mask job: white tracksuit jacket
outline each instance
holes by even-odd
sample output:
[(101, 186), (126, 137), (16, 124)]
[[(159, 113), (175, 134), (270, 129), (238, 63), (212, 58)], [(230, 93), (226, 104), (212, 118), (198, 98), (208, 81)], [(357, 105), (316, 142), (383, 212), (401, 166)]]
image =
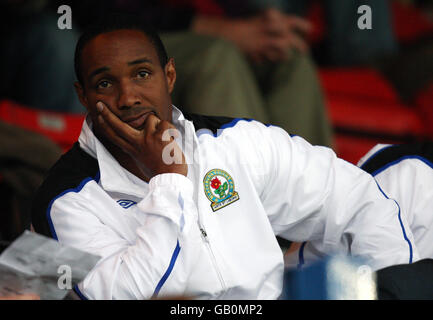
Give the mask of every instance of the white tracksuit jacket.
[[(419, 143), (395, 145), (378, 144), (359, 160), (358, 166), (373, 176), (385, 195), (393, 199), (399, 204), (401, 215), (403, 215), (412, 234), (418, 251), (419, 259), (433, 259), (433, 142), (420, 142)], [(298, 250), (292, 252), (284, 258), (287, 267), (292, 268), (310, 264), (315, 261), (324, 257), (325, 253), (321, 239), (302, 243)]]
[(198, 131), (197, 121), (186, 120), (181, 112), (174, 107), (173, 122), (187, 140), (181, 143), (189, 165), (187, 177), (177, 174), (163, 174), (155, 176), (147, 184), (122, 168), (93, 134), (89, 118), (85, 122), (77, 145), (57, 163), (40, 189), (33, 212), (33, 221), (36, 231), (50, 235), (62, 243), (102, 256), (101, 260), (78, 287), (82, 295), (90, 299), (145, 299), (153, 296), (184, 295), (199, 299), (277, 299), (281, 293), (284, 263), (283, 256), (275, 235), (297, 242), (320, 239), (329, 252), (343, 245), (350, 249), (352, 255), (362, 257), (375, 269), (419, 259), (412, 235), (397, 204), (383, 195), (372, 177), (355, 166), (337, 158), (331, 149), (310, 144), (298, 136), (291, 137), (282, 129), (257, 122), (238, 119), (225, 123), (215, 135), (204, 126)]
[(433, 143), (423, 143), (403, 145), (391, 145), (379, 144), (373, 148), (358, 162), (358, 166), (366, 170), (374, 176), (384, 193), (393, 198), (398, 202), (412, 232), (418, 251), (420, 259), (433, 258)]

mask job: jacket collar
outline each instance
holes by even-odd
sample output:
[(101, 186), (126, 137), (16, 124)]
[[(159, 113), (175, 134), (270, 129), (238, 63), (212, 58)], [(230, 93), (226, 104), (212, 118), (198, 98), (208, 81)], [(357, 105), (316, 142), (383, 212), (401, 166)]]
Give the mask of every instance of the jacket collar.
[[(118, 162), (105, 147), (94, 134), (92, 129), (93, 125), (89, 115), (87, 115), (82, 127), (82, 129), (78, 140), (81, 148), (93, 157), (97, 159), (100, 172), (100, 183), (104, 190), (111, 192), (115, 192), (142, 198), (145, 196), (148, 190), (148, 184), (137, 177), (122, 167)], [(185, 119), (181, 111), (173, 105), (173, 123), (178, 130), (183, 133), (185, 130), (192, 131), (189, 136), (193, 135), (195, 140), (195, 130), (192, 122)]]

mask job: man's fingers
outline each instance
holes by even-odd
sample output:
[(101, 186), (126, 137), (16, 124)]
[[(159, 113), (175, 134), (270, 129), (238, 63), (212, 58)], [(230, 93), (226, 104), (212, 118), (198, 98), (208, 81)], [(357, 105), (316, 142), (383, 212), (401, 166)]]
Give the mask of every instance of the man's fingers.
[(284, 24), (276, 22), (270, 22), (263, 27), (263, 31), (269, 35), (270, 36), (284, 36), (285, 33), (286, 35), (287, 30), (284, 26)]
[(167, 121), (161, 121), (157, 124), (156, 128), (157, 132), (162, 133), (166, 130), (171, 129), (177, 130), (175, 126), (169, 122)]
[(136, 130), (130, 127), (124, 123), (115, 115), (111, 111), (102, 101), (97, 101), (96, 107), (99, 113), (97, 117), (98, 124), (100, 128), (104, 133), (108, 139), (114, 143), (119, 147), (125, 152), (132, 153), (136, 150), (133, 146), (131, 136), (127, 134), (128, 129)]
[(96, 103), (96, 107), (99, 113), (103, 112), (103, 111), (105, 107), (104, 103), (101, 101), (99, 101)]
[(268, 47), (267, 49), (263, 51), (263, 56), (267, 61), (276, 62), (280, 61), (284, 59), (283, 53), (279, 48), (273, 47)]
[(277, 38), (271, 38), (269, 39), (267, 44), (264, 48), (263, 52), (266, 58), (267, 59), (274, 62), (286, 60), (288, 57), (288, 53), (290, 45), (289, 40), (287, 37), (279, 37)]
[(306, 41), (302, 37), (295, 33), (292, 33), (290, 37), (290, 46), (297, 49), (301, 52), (304, 53), (308, 51), (308, 45)]
[(307, 34), (311, 32), (313, 27), (312, 28), (312, 24), (307, 20), (303, 18), (296, 16), (291, 15), (287, 17), (287, 21), (289, 26), (289, 29), (296, 29), (301, 32)]
[(157, 128), (157, 126), (161, 121), (155, 114), (151, 113), (150, 113), (147, 118), (145, 123), (144, 132), (146, 136), (148, 136), (152, 135), (156, 132)]
[(98, 124), (101, 129), (104, 133), (106, 137), (120, 148), (125, 152), (129, 153), (133, 153), (135, 150), (134, 146), (131, 143), (120, 136), (117, 133), (113, 128), (112, 126), (108, 124), (102, 116), (100, 113), (97, 118)]
[(140, 131), (135, 129), (122, 121), (114, 114), (111, 111), (102, 101), (98, 101), (96, 105), (98, 111), (100, 115), (104, 121), (104, 123), (111, 127), (117, 135), (121, 136), (124, 139), (132, 143), (136, 140), (138, 135), (140, 135)]

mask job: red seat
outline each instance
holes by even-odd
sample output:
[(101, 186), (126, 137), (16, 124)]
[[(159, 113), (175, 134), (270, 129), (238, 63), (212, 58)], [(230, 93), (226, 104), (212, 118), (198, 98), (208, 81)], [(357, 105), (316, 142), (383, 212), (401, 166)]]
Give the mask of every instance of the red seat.
[(346, 96), (331, 96), (328, 96), (329, 111), (331, 119), (334, 126), (340, 128), (350, 128), (358, 132), (364, 132), (381, 136), (394, 136), (398, 137), (413, 136), (420, 136), (424, 134), (424, 125), (420, 116), (414, 109), (398, 103), (394, 103), (364, 99), (361, 97), (350, 98)]
[(427, 15), (415, 6), (410, 3), (405, 4), (400, 1), (391, 1), (392, 19), (392, 23), (394, 28), (394, 32), (397, 38), (400, 43), (409, 42), (416, 39), (433, 33), (433, 24)]
[(84, 118), (84, 115), (78, 115), (65, 113), (44, 111), (34, 109), (21, 105), (9, 100), (0, 100), (0, 120), (44, 135), (56, 142), (63, 150), (68, 150), (78, 138)]
[(375, 70), (367, 68), (321, 68), (319, 73), (323, 88), (328, 96), (333, 95), (353, 97), (361, 97), (378, 101), (385, 101), (397, 103), (399, 102), (398, 95), (385, 79)]
[(319, 72), (331, 121), (336, 133), (335, 140), (335, 148), (338, 155), (348, 161), (354, 163), (377, 143), (400, 143), (415, 139), (419, 137), (424, 137), (426, 133), (426, 125), (421, 114), (417, 108), (405, 105), (400, 102), (396, 93), (384, 78), (374, 70), (358, 68), (351, 69), (323, 69)]
[(431, 81), (426, 87), (418, 92), (415, 102), (417, 108), (423, 120), (428, 136), (433, 140), (433, 81)]
[(340, 134), (336, 134), (335, 138), (336, 150), (337, 155), (341, 158), (351, 163), (356, 165), (359, 160), (370, 150), (378, 143), (394, 143), (394, 141), (386, 141), (384, 140), (378, 141), (378, 139), (365, 137), (359, 137), (348, 135)]

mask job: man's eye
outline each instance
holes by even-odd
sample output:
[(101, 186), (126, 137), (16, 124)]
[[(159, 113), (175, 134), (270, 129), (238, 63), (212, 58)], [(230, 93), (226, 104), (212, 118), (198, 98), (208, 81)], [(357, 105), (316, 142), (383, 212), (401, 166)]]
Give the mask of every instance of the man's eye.
[(107, 81), (102, 81), (98, 83), (97, 87), (100, 88), (108, 88), (112, 85)]
[(142, 71), (144, 70), (140, 71), (137, 73), (137, 77), (140, 78), (145, 78), (149, 77), (150, 73), (146, 71)]

